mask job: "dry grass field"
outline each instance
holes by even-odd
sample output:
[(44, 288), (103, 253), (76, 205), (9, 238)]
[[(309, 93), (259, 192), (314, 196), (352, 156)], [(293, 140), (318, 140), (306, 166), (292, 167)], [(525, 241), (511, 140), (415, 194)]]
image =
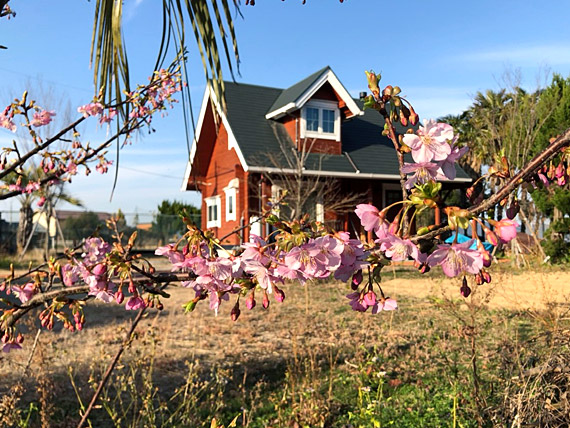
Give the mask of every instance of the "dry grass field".
[[(459, 294), (459, 283), (435, 273), (423, 276), (402, 267), (387, 268), (382, 281), (385, 293), (399, 300), (400, 310), (377, 315), (354, 313), (346, 303), (347, 285), (338, 283), (288, 284), (284, 303), (272, 302), (268, 311), (259, 306), (249, 312), (244, 307), (237, 323), (229, 319), (230, 305), (226, 303), (217, 318), (202, 301), (194, 312), (186, 315), (181, 306), (192, 297), (192, 291), (172, 286), (163, 311), (149, 310), (139, 325), (135, 339), (124, 355), (102, 403), (94, 414), (94, 426), (207, 426), (214, 415), (228, 422), (239, 413), (238, 426), (264, 427), (291, 426), (382, 426), (399, 421), (399, 426), (494, 426), (491, 416), (477, 420), (481, 397), (473, 397), (471, 338), (476, 337), (480, 389), (499, 385), (521, 367), (502, 367), (503, 360), (524, 355), (526, 342), (535, 344), (554, 332), (565, 337), (569, 330), (570, 274), (564, 270), (520, 271), (505, 263), (493, 272), (493, 283), (481, 286), (467, 302)], [(41, 332), (29, 371), (22, 377), (38, 324), (30, 318), (24, 350), (0, 356), (0, 393), (10, 397), (10, 388), (21, 379), (25, 391), (9, 405), (19, 409), (20, 426), (74, 426), (77, 421), (81, 403), (88, 401), (97, 380), (121, 343), (134, 315), (121, 307), (90, 302), (84, 331), (77, 333), (59, 330)], [(153, 419), (161, 412), (174, 415), (171, 405), (185, 387), (186, 401), (192, 401), (191, 417)], [(498, 406), (500, 400), (489, 395), (487, 407)], [(506, 409), (487, 413), (499, 421)], [(564, 346), (551, 340), (540, 350)], [(429, 404), (429, 397), (441, 394), (441, 402)], [(21, 422), (30, 414), (26, 425)]]

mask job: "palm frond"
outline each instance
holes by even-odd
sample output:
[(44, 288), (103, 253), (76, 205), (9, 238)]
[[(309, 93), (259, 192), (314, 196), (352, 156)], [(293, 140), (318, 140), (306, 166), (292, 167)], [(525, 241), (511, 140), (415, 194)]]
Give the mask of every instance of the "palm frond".
[[(239, 67), (239, 55), (231, 11), (231, 6), (228, 0), (163, 0), (162, 30), (160, 44), (157, 54), (156, 69), (162, 68), (166, 61), (178, 58), (182, 62), (186, 61), (186, 34), (188, 23), (191, 26), (202, 62), (205, 76), (211, 84), (215, 93), (225, 106), (223, 99), (222, 50), (231, 75), (234, 75), (234, 63)], [(107, 103), (113, 100), (122, 101), (124, 91), (130, 91), (128, 58), (124, 39), (122, 22), (123, 18), (123, 0), (96, 0), (91, 52), (91, 57), (94, 73), (94, 81), (97, 94), (101, 91), (102, 100)], [(234, 8), (238, 11), (238, 0), (232, 0)], [(226, 39), (231, 38), (231, 49)], [(222, 46), (218, 45), (221, 38)]]

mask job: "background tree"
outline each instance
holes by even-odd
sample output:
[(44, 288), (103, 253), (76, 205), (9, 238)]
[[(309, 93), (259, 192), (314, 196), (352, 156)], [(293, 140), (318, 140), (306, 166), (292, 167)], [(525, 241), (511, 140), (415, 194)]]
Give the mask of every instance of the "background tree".
[[(294, 143), (290, 137), (274, 124), (271, 124), (279, 146), (279, 151), (263, 153), (263, 160), (278, 172), (264, 173), (264, 179), (268, 181), (274, 190), (272, 197), (274, 203), (279, 201), (280, 205), (278, 209), (280, 217), (287, 220), (300, 219), (306, 212), (313, 218), (321, 216), (328, 212), (332, 213), (343, 214), (354, 210), (355, 205), (366, 199), (366, 193), (343, 192), (338, 180), (332, 179), (324, 174), (307, 174), (305, 170), (322, 171), (322, 167), (327, 155), (320, 153), (313, 153), (313, 148), (317, 140), (306, 138), (300, 141), (299, 148)], [(317, 205), (323, 211), (317, 214)]]
[[(491, 170), (502, 170), (505, 161), (515, 171), (521, 170), (540, 149), (545, 148), (544, 135), (553, 135), (547, 124), (553, 123), (553, 113), (561, 99), (555, 95), (560, 93), (560, 78), (556, 85), (558, 89), (549, 91), (549, 96), (544, 96), (545, 90), (538, 88), (531, 92), (522, 89), (520, 74), (507, 71), (503, 80), (503, 88), (476, 93), (472, 107), (457, 116), (448, 116), (443, 119), (456, 128), (459, 134), (459, 142), (468, 146), (470, 150), (463, 161), (468, 164), (466, 170), (480, 176)], [(538, 244), (538, 238), (535, 231), (539, 214), (526, 189), (522, 189), (517, 195), (511, 196), (510, 204), (516, 199), (520, 207), (519, 215), (522, 221), (522, 228), (530, 233)], [(488, 180), (488, 189), (492, 194), (499, 190), (500, 184), (497, 180)], [(494, 217), (499, 218), (503, 216), (503, 206), (497, 206)], [(567, 129), (562, 124), (560, 129)], [(562, 108), (559, 114), (563, 114)]]
[(178, 201), (163, 200), (158, 207), (158, 213), (153, 221), (151, 230), (159, 239), (163, 243), (167, 243), (173, 239), (178, 238), (184, 234), (186, 230), (186, 226), (182, 220), (182, 216), (189, 218), (196, 224), (200, 225), (201, 210), (193, 205)]

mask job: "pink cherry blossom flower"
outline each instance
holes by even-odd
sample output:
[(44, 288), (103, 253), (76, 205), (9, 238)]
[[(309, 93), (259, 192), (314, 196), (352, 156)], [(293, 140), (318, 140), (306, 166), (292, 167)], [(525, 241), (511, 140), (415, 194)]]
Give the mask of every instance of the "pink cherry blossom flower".
[(503, 243), (508, 243), (517, 236), (517, 228), (519, 224), (513, 220), (506, 219), (502, 219), (501, 221), (491, 223), (495, 229), (495, 233)]
[(241, 258), (245, 260), (255, 260), (265, 264), (270, 260), (265, 253), (267, 244), (262, 238), (254, 234), (250, 235), (250, 242), (244, 243), (242, 244), (242, 248), (246, 248), (241, 255)]
[(273, 275), (264, 265), (258, 261), (254, 260), (245, 260), (244, 263), (244, 271), (252, 275), (257, 281), (260, 287), (266, 290), (271, 293), (273, 289), (273, 285), (280, 279)]
[(6, 107), (6, 109), (1, 113), (0, 114), (0, 127), (7, 129), (12, 132), (16, 132), (17, 128), (17, 127), (12, 120), (13, 116), (14, 115), (9, 113), (10, 107)]
[(22, 303), (25, 303), (31, 299), (36, 293), (36, 288), (34, 282), (30, 282), (21, 287), (19, 286), (12, 286), (12, 290)]
[(43, 110), (36, 112), (33, 114), (33, 118), (31, 122), (30, 123), (32, 126), (37, 127), (44, 126), (48, 124), (52, 121), (52, 117), (56, 115), (56, 113), (52, 111)]
[(408, 239), (404, 240), (394, 235), (390, 235), (387, 239), (382, 242), (381, 246), (381, 250), (385, 252), (386, 257), (387, 257), (394, 261), (404, 261), (411, 257), (415, 260), (419, 259), (420, 255), (419, 251), (417, 247), (413, 242)]
[(420, 126), (416, 134), (405, 134), (403, 138), (404, 144), (410, 147), (412, 156), (415, 162), (420, 163), (430, 162), (431, 160), (440, 161), (446, 159), (451, 152), (451, 148), (448, 142), (453, 140), (453, 128), (449, 125), (436, 122), (432, 120), (427, 120), (424, 126)]
[(379, 211), (376, 207), (370, 204), (359, 204), (356, 208), (355, 213), (360, 219), (362, 225), (366, 231), (370, 231), (375, 230), (380, 226), (380, 222)]
[(155, 255), (160, 255), (168, 257), (171, 264), (175, 265), (175, 264), (183, 261), (184, 257), (182, 253), (174, 250), (174, 244), (168, 244), (164, 246), (158, 247), (155, 251)]
[(455, 165), (458, 159), (462, 157), (469, 150), (467, 146), (460, 148), (454, 146), (448, 157), (442, 161), (437, 162), (446, 178), (453, 181), (456, 177), (456, 170)]
[(112, 108), (111, 107), (108, 111), (108, 114), (102, 114), (100, 118), (99, 119), (99, 123), (101, 124), (106, 123), (110, 123), (117, 114), (117, 113), (116, 109)]
[(24, 191), (25, 193), (30, 194), (40, 189), (41, 187), (41, 186), (39, 182), (30, 182), (25, 186)]
[(350, 301), (349, 303), (353, 310), (360, 312), (364, 312), (366, 311), (368, 307), (364, 301), (364, 297), (362, 293), (358, 291), (346, 295), (346, 297), (351, 300)]
[(125, 309), (128, 310), (137, 310), (146, 307), (146, 304), (143, 299), (139, 296), (131, 296), (127, 301), (125, 305)]
[(469, 249), (473, 243), (473, 239), (460, 244), (456, 243), (451, 245), (447, 244), (438, 245), (438, 249), (436, 250), (427, 258), (427, 262), (430, 267), (440, 265), (445, 274), (450, 277), (454, 277), (466, 273), (477, 274), (483, 267), (483, 257), (479, 251)]
[(311, 252), (318, 262), (325, 266), (327, 271), (331, 272), (337, 269), (341, 263), (341, 255), (344, 250), (344, 245), (337, 239), (329, 235), (317, 238), (313, 242), (315, 246)]
[(382, 298), (378, 301), (376, 303), (372, 310), (372, 314), (375, 314), (380, 312), (381, 311), (390, 311), (397, 310), (398, 308), (397, 301), (389, 297), (387, 298)]
[(101, 103), (95, 102), (97, 103), (91, 103), (78, 107), (77, 111), (82, 114), (86, 119), (90, 116), (94, 116), (98, 115), (102, 113), (104, 109), (103, 105)]
[(410, 177), (409, 177), (405, 184), (405, 188), (409, 189), (413, 188), (416, 183), (424, 184), (431, 180), (435, 180), (437, 178), (439, 167), (437, 164), (430, 162), (423, 162), (419, 163), (405, 163), (402, 168), (402, 172), (406, 174), (415, 173)]

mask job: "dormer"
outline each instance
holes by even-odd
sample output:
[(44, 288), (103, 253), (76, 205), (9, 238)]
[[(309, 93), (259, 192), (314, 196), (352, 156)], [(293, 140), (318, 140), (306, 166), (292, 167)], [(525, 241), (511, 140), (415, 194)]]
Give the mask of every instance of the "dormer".
[(362, 114), (356, 103), (329, 67), (326, 67), (281, 92), (265, 116), (269, 120), (274, 120), (282, 123), (298, 149), (310, 147), (310, 152), (342, 155), (341, 128), (342, 121)]

